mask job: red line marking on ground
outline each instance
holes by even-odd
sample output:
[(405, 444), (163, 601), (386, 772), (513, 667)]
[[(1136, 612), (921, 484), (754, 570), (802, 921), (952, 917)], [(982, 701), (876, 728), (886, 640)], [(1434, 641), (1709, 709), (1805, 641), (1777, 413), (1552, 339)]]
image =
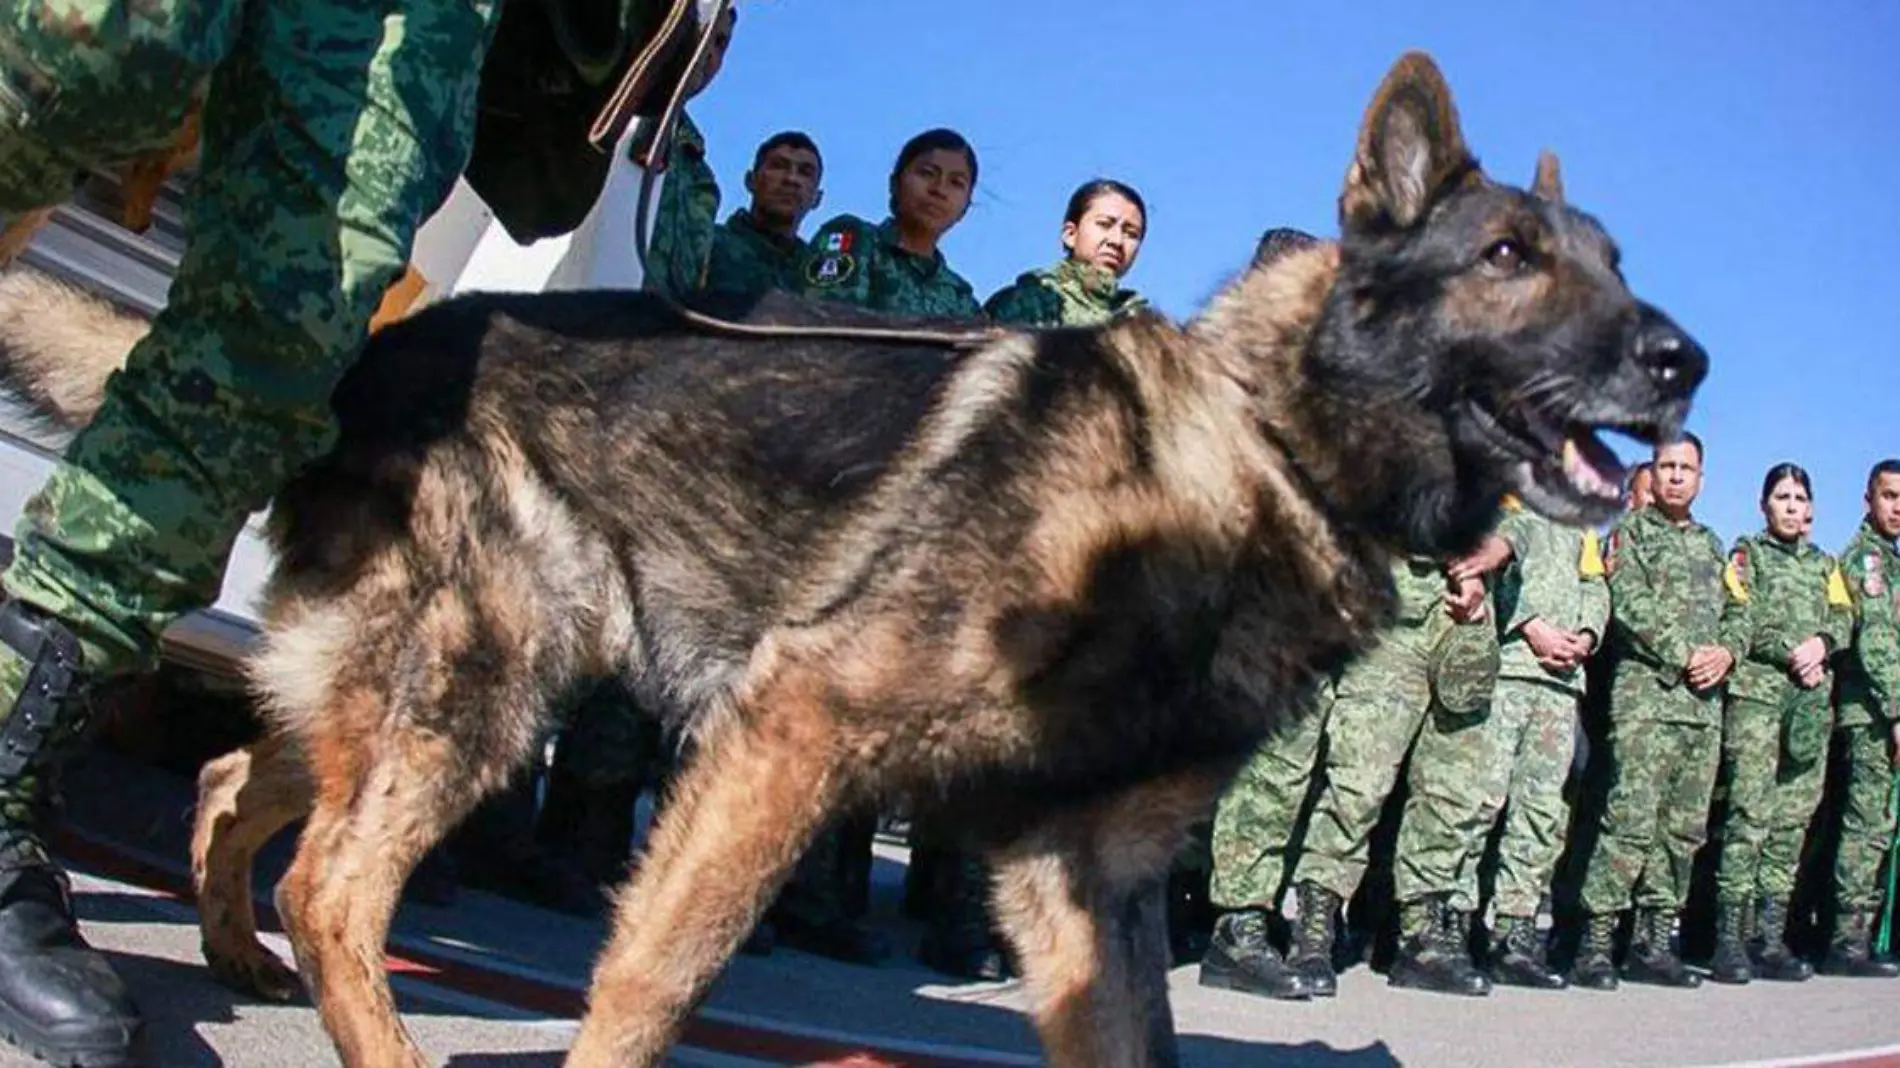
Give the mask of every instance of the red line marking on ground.
[[(882, 1049), (696, 1017), (688, 1022), (680, 1043), (701, 1051), (823, 1068), (994, 1068), (998, 1062), (934, 1056)], [(411, 949), (385, 955), (389, 971), (496, 1002), (551, 1016), (579, 1019), (585, 1012), (585, 995), (580, 991)], [(189, 905), (194, 899), (189, 881), (177, 873), (120, 852), (104, 842), (68, 831), (54, 834), (55, 849), (93, 872), (144, 887)], [(272, 906), (266, 901), (256, 902), (258, 924), (282, 929)]]

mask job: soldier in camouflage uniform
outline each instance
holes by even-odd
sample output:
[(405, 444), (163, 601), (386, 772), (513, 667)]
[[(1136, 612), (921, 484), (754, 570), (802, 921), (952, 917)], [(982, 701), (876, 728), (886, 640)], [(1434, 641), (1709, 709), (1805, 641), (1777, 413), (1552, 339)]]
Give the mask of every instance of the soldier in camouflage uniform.
[(1133, 188), (1111, 179), (1096, 179), (1076, 189), (1068, 203), (1061, 232), (1065, 255), (1055, 266), (1024, 273), (1015, 282), (994, 294), (984, 305), (984, 312), (995, 322), (1045, 327), (1095, 325), (1148, 308), (1144, 298), (1119, 284), (1134, 265), (1147, 230), (1146, 204)]
[[(969, 283), (949, 267), (938, 243), (966, 214), (979, 172), (975, 151), (962, 136), (948, 129), (932, 129), (912, 138), (901, 150), (889, 179), (891, 216), (875, 226), (852, 214), (841, 215), (825, 223), (815, 235), (802, 271), (805, 292), (814, 298), (847, 302), (867, 309), (916, 316), (977, 319), (982, 313)], [(994, 979), (1004, 976), (1007, 966), (993, 935), (986, 905), (988, 878), (976, 857), (959, 854), (946, 844), (952, 835), (927, 817), (912, 823), (912, 866), (906, 877), (922, 882), (920, 871), (951, 871), (942, 892), (920, 890), (912, 896), (929, 899), (930, 925), (919, 954), (930, 967), (961, 977)], [(848, 959), (879, 960), (889, 951), (874, 934), (852, 923), (845, 908), (844, 867), (866, 863), (870, 836), (846, 835), (847, 824), (823, 832), (798, 868), (774, 912), (780, 940)]]
[[(1552, 990), (1568, 985), (1563, 975), (1549, 967), (1535, 921), (1563, 848), (1569, 816), (1563, 790), (1572, 768), (1585, 663), (1598, 647), (1608, 625), (1609, 597), (1595, 532), (1551, 522), (1508, 498), (1498, 531), (1477, 554), (1449, 569), (1456, 578), (1501, 568), (1495, 593), (1502, 645), (1501, 665), (1489, 716), (1472, 727), (1453, 752), (1432, 754), (1431, 774), (1416, 776), (1405, 822), (1440, 830), (1438, 837), (1448, 847), (1462, 839), (1464, 850), (1408, 848), (1402, 831), (1398, 893), (1450, 892), (1456, 909), (1477, 908), (1477, 867), (1500, 812), (1506, 817), (1498, 848), (1494, 899), (1497, 921), (1492, 960), (1492, 978), (1502, 983)], [(1477, 774), (1472, 779), (1445, 774), (1461, 761)], [(1425, 741), (1414, 755), (1415, 767), (1427, 768)]]
[(821, 200), (822, 159), (815, 143), (803, 132), (784, 131), (769, 138), (756, 150), (754, 165), (744, 178), (752, 200), (714, 230), (704, 290), (708, 292), (755, 298), (774, 288), (795, 292), (802, 288), (799, 273), (810, 251), (797, 233), (805, 217)]
[[(1299, 915), (1291, 964), (1304, 978), (1312, 996), (1332, 996), (1338, 987), (1333, 959), (1334, 923), (1342, 904), (1353, 896), (1369, 867), (1372, 831), (1422, 725), (1440, 700), (1452, 699), (1454, 716), (1470, 717), (1482, 709), (1497, 668), (1495, 637), (1489, 643), (1489, 673), (1457, 670), (1440, 680), (1445, 652), (1471, 649), (1468, 641), (1443, 642), (1454, 629), (1493, 634), (1488, 593), (1475, 579), (1452, 589), (1439, 561), (1411, 556), (1394, 562), (1393, 575), (1398, 594), (1395, 616), (1372, 649), (1346, 666), (1333, 682), (1325, 727), (1325, 782), (1313, 810), (1294, 876)], [(1446, 690), (1444, 681), (1465, 683)], [(1482, 685), (1467, 684), (1474, 674)]]
[(1875, 977), (1900, 976), (1900, 966), (1874, 956), (1870, 940), (1875, 916), (1881, 907), (1880, 874), (1895, 835), (1893, 785), (1900, 756), (1900, 550), (1900, 460), (1886, 459), (1871, 470), (1866, 491), (1867, 517), (1840, 557), (1845, 584), (1855, 606), (1850, 649), (1839, 661), (1837, 733), (1847, 752), (1848, 771), (1833, 882), (1835, 929), (1831, 948), (1820, 970), (1832, 974)]
[(1723, 763), (1727, 780), (1727, 809), (1721, 829), (1717, 888), (1717, 941), (1710, 978), (1726, 983), (1746, 983), (1755, 976), (1790, 981), (1806, 980), (1813, 970), (1784, 943), (1790, 904), (1807, 828), (1821, 800), (1827, 740), (1832, 724), (1830, 656), (1847, 645), (1851, 632), (1851, 602), (1833, 557), (1809, 543), (1805, 531), (1813, 512), (1808, 474), (1795, 464), (1779, 464), (1767, 473), (1760, 502), (1767, 524), (1764, 532), (1737, 540), (1730, 558), (1746, 653), (1729, 681), (1723, 728)]
[[(98, 1066), (135, 1063), (140, 1013), (111, 967), (78, 933), (61, 873), (39, 840), (39, 818), (57, 762), (83, 739), (91, 692), (103, 681), (153, 668), (161, 634), (174, 620), (215, 600), (236, 534), (293, 473), (335, 441), (330, 392), (356, 356), (372, 315), (407, 261), (416, 227), (441, 204), (472, 154), (480, 77), (502, 5), (486, 0), (457, 3), (236, 0), (50, 0), (12, 6), (0, 32), (0, 219), (67, 201), (79, 174), (114, 167), (168, 145), (202, 90), (202, 156), (187, 204), (188, 243), (163, 310), (108, 388), (103, 405), (21, 516), (0, 615), (0, 745), (0, 1030), (41, 1057)], [(613, 4), (591, 44), (608, 62), (546, 72), (583, 92), (528, 94), (543, 102), (604, 90), (657, 24), (658, 2)]]
[(1609, 561), (1612, 619), (1607, 653), (1612, 684), (1607, 752), (1609, 791), (1580, 894), (1585, 928), (1572, 974), (1574, 984), (1595, 989), (1615, 989), (1618, 977), (1611, 958), (1613, 935), (1620, 913), (1634, 901), (1638, 913), (1623, 978), (1691, 988), (1701, 980), (1681, 962), (1674, 948), (1675, 928), (1687, 897), (1693, 858), (1706, 839), (1708, 814), (1719, 765), (1722, 684), (1746, 647), (1736, 628), (1720, 539), (1689, 514), (1701, 486), (1702, 444), (1692, 435), (1655, 451), (1655, 500), (1649, 508), (1624, 517), (1612, 533)]
[[(1300, 715), (1288, 717), (1243, 766), (1217, 803), (1208, 850), (1211, 867), (1208, 899), (1216, 914), (1213, 935), (1201, 961), (1200, 984), (1296, 1001), (1312, 996), (1305, 978), (1290, 967), (1271, 938), (1284, 893), (1292, 874), (1302, 813), (1313, 790), (1326, 717), (1332, 703), (1330, 684), (1321, 684)], [(1264, 233), (1255, 251), (1254, 264), (1264, 268), (1286, 254), (1313, 246), (1319, 239), (1295, 228), (1275, 228)]]

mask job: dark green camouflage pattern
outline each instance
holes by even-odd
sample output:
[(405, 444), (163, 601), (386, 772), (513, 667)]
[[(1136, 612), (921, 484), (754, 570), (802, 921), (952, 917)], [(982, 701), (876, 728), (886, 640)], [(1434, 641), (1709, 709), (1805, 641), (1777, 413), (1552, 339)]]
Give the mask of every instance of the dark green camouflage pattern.
[(1848, 771), (1834, 876), (1836, 902), (1841, 911), (1875, 910), (1881, 898), (1879, 875), (1895, 834), (1893, 729), (1900, 716), (1900, 552), (1866, 520), (1841, 554), (1841, 566), (1847, 590), (1854, 603), (1854, 625), (1849, 652), (1839, 659), (1837, 724), (1848, 749)]
[(774, 289), (797, 293), (802, 289), (800, 270), (809, 252), (807, 244), (795, 236), (780, 235), (764, 230), (755, 223), (749, 209), (740, 208), (714, 230), (704, 288), (708, 292), (754, 298)]
[(1147, 301), (1136, 292), (1121, 287), (1113, 271), (1065, 258), (1053, 266), (1022, 274), (1010, 285), (992, 295), (984, 304), (984, 312), (991, 320), (1005, 324), (1041, 327), (1098, 325), (1125, 315), (1147, 310)]
[(1213, 823), (1210, 845), (1212, 868), (1208, 900), (1219, 910), (1257, 908), (1276, 911), (1290, 879), (1297, 846), (1298, 819), (1312, 789), (1318, 766), (1319, 749), (1331, 704), (1330, 684), (1321, 684), (1314, 707), (1289, 721), (1259, 746), (1220, 798)]
[(717, 179), (707, 159), (704, 137), (684, 110), (679, 114), (673, 141), (669, 148), (667, 169), (652, 214), (650, 240), (646, 255), (643, 287), (680, 299), (701, 289), (706, 282), (721, 196)]
[(416, 226), (442, 203), (469, 154), (478, 71), (496, 19), (492, 0), (447, 5), (404, 0), (370, 6), (331, 2), (234, 6), (166, 0), (135, 3), (51, 1), (12, 5), (0, 37), (0, 60), (15, 91), (0, 126), (0, 205), (11, 211), (66, 199), (76, 165), (112, 164), (171, 139), (201, 76), (209, 74), (201, 166), (186, 203), (191, 239), (170, 291), (170, 300), (45, 488), (29, 501), (17, 529), (17, 555), (4, 580), (10, 593), (68, 622), (83, 642), (90, 671), (107, 674), (150, 665), (159, 634), (174, 618), (214, 601), (240, 526), (303, 464), (328, 449), (336, 434), (329, 393), (359, 351), (370, 316), (407, 260)]
[(1586, 682), (1583, 667), (1553, 673), (1540, 664), (1521, 633), (1524, 625), (1537, 618), (1563, 630), (1587, 632), (1595, 637), (1600, 647), (1607, 632), (1610, 609), (1609, 591), (1595, 532), (1557, 523), (1521, 507), (1507, 508), (1497, 531), (1512, 547), (1512, 561), (1499, 576), (1496, 594), (1502, 640), (1500, 677), (1531, 681), (1562, 688), (1581, 696)]
[(871, 310), (930, 317), (979, 318), (983, 312), (969, 283), (949, 267), (940, 249), (930, 258), (914, 255), (898, 246), (896, 224), (891, 218), (876, 226), (848, 213), (830, 220), (814, 234), (801, 274), (804, 291), (815, 298), (844, 301)]
[(1862, 723), (1839, 727), (1847, 752), (1847, 779), (1843, 796), (1839, 840), (1833, 876), (1835, 902), (1840, 912), (1870, 912), (1879, 907), (1882, 898), (1881, 871), (1894, 837), (1896, 822), (1892, 784), (1895, 773), (1891, 728), (1884, 724)]

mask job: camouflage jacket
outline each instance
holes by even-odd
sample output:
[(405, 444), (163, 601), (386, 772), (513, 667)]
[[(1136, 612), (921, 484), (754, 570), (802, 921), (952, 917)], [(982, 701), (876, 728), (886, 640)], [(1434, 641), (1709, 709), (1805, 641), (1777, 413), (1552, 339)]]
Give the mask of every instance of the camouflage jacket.
[(714, 230), (704, 288), (708, 292), (733, 294), (748, 297), (760, 295), (773, 288), (796, 292), (800, 289), (798, 272), (808, 252), (805, 242), (794, 236), (784, 236), (763, 230), (754, 222), (749, 209), (740, 208)]
[(888, 219), (876, 226), (848, 213), (830, 220), (813, 236), (802, 272), (802, 283), (808, 296), (847, 302), (872, 310), (936, 318), (978, 318), (983, 314), (970, 284), (949, 267), (940, 250), (928, 259), (899, 248), (895, 220)]
[(1854, 605), (1853, 632), (1848, 654), (1839, 659), (1839, 722), (1844, 726), (1864, 725), (1879, 720), (1900, 720), (1900, 551), (1865, 521), (1841, 555), (1841, 567), (1845, 584)]
[(720, 196), (717, 179), (706, 159), (705, 139), (688, 115), (682, 110), (668, 157), (668, 165), (654, 210), (643, 287), (680, 298), (704, 287), (716, 225)]
[(1729, 680), (1730, 694), (1780, 706), (1799, 688), (1789, 669), (1789, 659), (1797, 646), (1816, 635), (1821, 635), (1831, 654), (1845, 648), (1851, 636), (1852, 606), (1834, 558), (1805, 540), (1789, 544), (1764, 532), (1739, 539), (1731, 549), (1729, 570), (1732, 599), (1737, 602), (1738, 628), (1748, 650)]
[(1499, 577), (1495, 594), (1502, 643), (1500, 677), (1545, 681), (1580, 695), (1584, 688), (1584, 671), (1579, 667), (1560, 674), (1547, 671), (1539, 662), (1523, 634), (1523, 628), (1536, 618), (1563, 630), (1588, 632), (1601, 648), (1608, 623), (1610, 600), (1596, 532), (1557, 523), (1510, 501), (1497, 531), (1512, 547), (1512, 560)]
[(1053, 267), (1021, 274), (1014, 283), (992, 295), (984, 305), (984, 313), (995, 322), (1040, 327), (1097, 325), (1147, 308), (1147, 301), (1137, 293), (1119, 286), (1117, 277), (1105, 269), (1065, 258)]
[(1443, 567), (1439, 560), (1424, 556), (1396, 557), (1390, 567), (1397, 591), (1396, 609), (1394, 620), (1395, 625), (1418, 625), (1429, 619), (1433, 611), (1442, 605), (1447, 586)]
[(1686, 684), (1683, 676), (1695, 647), (1721, 645), (1739, 662), (1746, 650), (1724, 575), (1725, 563), (1720, 540), (1710, 529), (1692, 519), (1679, 526), (1653, 506), (1623, 518), (1612, 531), (1608, 565), (1612, 612), (1608, 653), (1620, 674), (1634, 666), (1653, 673), (1666, 689)]

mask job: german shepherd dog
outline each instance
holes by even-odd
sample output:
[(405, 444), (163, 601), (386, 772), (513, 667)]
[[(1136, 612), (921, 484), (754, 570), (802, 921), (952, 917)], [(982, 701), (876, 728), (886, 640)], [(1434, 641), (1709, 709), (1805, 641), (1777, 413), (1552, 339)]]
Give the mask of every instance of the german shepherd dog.
[[(1341, 239), (1249, 268), (1184, 327), (1151, 315), (1092, 329), (1003, 333), (962, 349), (864, 338), (742, 338), (695, 328), (665, 303), (626, 293), (465, 296), (431, 307), (376, 334), (334, 395), (341, 440), (275, 500), (265, 636), (250, 668), (271, 722), (264, 742), (211, 762), (202, 776), (193, 860), (207, 960), (226, 981), (277, 997), (304, 983), (348, 1067), (424, 1065), (399, 1020), (384, 970), (384, 944), (406, 874), (446, 830), (526, 759), (552, 699), (576, 678), (617, 672), (693, 749), (618, 908), (569, 1066), (656, 1065), (818, 828), (843, 808), (896, 797), (954, 819), (993, 864), (995, 911), (1021, 961), (1046, 1059), (1061, 1068), (1176, 1064), (1160, 885), (1185, 830), (1320, 674), (1365, 649), (1391, 608), (1391, 553), (1453, 554), (1475, 545), (1507, 492), (1563, 523), (1600, 522), (1615, 510), (1621, 470), (1597, 430), (1657, 441), (1678, 433), (1708, 362), (1694, 340), (1624, 285), (1614, 245), (1594, 219), (1565, 205), (1549, 155), (1528, 192), (1487, 179), (1465, 145), (1449, 92), (1431, 59), (1412, 53), (1395, 64), (1366, 111), (1340, 200)], [(57, 321), (44, 282), (29, 296), (42, 310), (5, 320), (5, 378), (41, 409), (79, 423), (117, 359), (32, 340)], [(257, 941), (247, 883), (254, 851), (282, 827), (308, 816), (276, 901), (295, 951), (296, 979)], [(771, 297), (750, 310), (755, 322), (838, 323), (854, 313)]]

